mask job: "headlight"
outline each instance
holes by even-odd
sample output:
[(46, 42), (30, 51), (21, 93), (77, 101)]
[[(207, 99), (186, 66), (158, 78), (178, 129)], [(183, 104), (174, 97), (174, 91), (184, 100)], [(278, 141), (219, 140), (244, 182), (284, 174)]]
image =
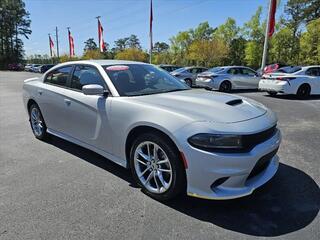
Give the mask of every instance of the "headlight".
[(193, 136), (188, 139), (188, 142), (193, 146), (200, 149), (212, 151), (217, 150), (224, 150), (231, 149), (238, 150), (243, 148), (242, 138), (243, 137), (238, 135), (218, 134), (213, 134), (201, 133)]

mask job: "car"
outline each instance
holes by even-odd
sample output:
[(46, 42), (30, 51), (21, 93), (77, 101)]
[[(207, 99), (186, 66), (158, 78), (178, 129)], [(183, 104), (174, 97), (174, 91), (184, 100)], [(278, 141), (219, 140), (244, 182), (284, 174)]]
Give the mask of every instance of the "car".
[(56, 65), (54, 64), (46, 64), (42, 65), (39, 69), (40, 74), (41, 73), (44, 73)]
[(180, 66), (165, 64), (161, 64), (157, 66), (159, 66), (159, 67), (169, 72), (175, 71), (176, 70), (182, 67)]
[(32, 71), (36, 73), (41, 73), (41, 67), (44, 65), (38, 64), (36, 66), (35, 64), (32, 68)]
[(212, 89), (216, 89), (223, 92), (229, 92), (235, 89), (258, 89), (258, 86), (260, 78), (259, 74), (252, 69), (247, 67), (241, 66), (224, 66), (220, 67), (216, 67), (212, 68), (205, 72), (198, 74), (196, 81), (196, 86), (203, 87)]
[(30, 71), (32, 64), (26, 64), (24, 68), (24, 71)]
[(90, 60), (63, 63), (52, 68), (41, 77), (24, 80), (23, 88), (23, 101), (29, 117), (31, 128), (35, 137), (44, 140), (53, 135), (87, 148), (126, 168), (131, 169), (133, 179), (146, 194), (160, 201), (165, 201), (186, 193), (191, 196), (209, 199), (231, 199), (248, 195), (271, 179), (277, 171), (279, 162), (277, 154), (282, 135), (277, 127), (277, 117), (272, 111), (256, 101), (244, 97), (191, 88), (166, 72), (150, 64), (130, 61), (112, 60)]
[(16, 64), (18, 63), (13, 63), (15, 64), (9, 64), (8, 66), (8, 70), (15, 71), (20, 71), (24, 70), (24, 66), (20, 63)]
[(282, 69), (282, 71), (269, 74), (264, 74), (261, 79), (259, 83), (259, 89), (262, 91), (266, 91), (268, 94), (273, 96), (279, 93), (288, 94), (294, 94), (301, 98), (308, 98), (312, 94), (320, 94), (320, 65), (315, 65), (313, 66), (309, 66), (299, 67), (299, 66)]
[(41, 66), (41, 64), (31, 64), (30, 68), (28, 68), (28, 71), (31, 72), (36, 72), (37, 68)]
[(195, 80), (198, 74), (208, 70), (208, 68), (202, 67), (198, 67), (192, 66), (194, 67), (185, 67), (177, 69), (176, 70), (171, 72), (170, 74), (180, 79), (186, 83), (191, 87), (195, 85)]

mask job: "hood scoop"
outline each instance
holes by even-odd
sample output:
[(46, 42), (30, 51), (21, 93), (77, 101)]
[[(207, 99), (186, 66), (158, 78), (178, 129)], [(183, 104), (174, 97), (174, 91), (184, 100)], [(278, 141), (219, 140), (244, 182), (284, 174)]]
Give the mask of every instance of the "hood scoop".
[(226, 102), (227, 105), (234, 106), (238, 105), (243, 103), (242, 99), (236, 99)]

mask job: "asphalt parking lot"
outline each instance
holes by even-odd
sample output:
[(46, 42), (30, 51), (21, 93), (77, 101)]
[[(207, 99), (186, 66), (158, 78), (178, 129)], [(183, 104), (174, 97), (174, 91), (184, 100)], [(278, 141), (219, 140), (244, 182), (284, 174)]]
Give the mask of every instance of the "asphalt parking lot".
[(283, 141), (279, 153), (281, 164), (276, 176), (267, 184), (250, 196), (235, 200), (221, 201), (210, 201), (186, 197), (166, 203), (160, 203), (148, 197), (133, 185), (129, 171), (88, 150), (54, 137), (48, 142), (41, 142), (33, 137), (22, 102), (21, 91), (23, 80), (39, 74), (20, 72), (0, 72), (0, 239), (166, 239), (253, 239), (257, 237), (276, 237), (280, 239), (320, 239), (320, 218), (319, 214), (320, 200), (320, 95), (307, 100), (299, 100), (289, 96), (269, 97), (259, 92), (243, 92), (237, 93), (254, 99), (273, 109), (279, 116), (279, 126), (283, 135)]

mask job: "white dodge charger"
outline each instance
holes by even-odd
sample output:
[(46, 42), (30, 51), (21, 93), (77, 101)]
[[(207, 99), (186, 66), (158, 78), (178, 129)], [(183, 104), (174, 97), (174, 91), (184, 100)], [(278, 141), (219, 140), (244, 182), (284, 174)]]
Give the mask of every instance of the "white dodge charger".
[(276, 154), (280, 143), (281, 135), (277, 127), (277, 119), (274, 113), (261, 104), (246, 98), (199, 89), (193, 90), (165, 71), (149, 64), (127, 61), (98, 60), (71, 62), (58, 65), (46, 72), (42, 77), (25, 80), (23, 87), (23, 98), (29, 117), (32, 130), (36, 138), (44, 140), (51, 135), (54, 135), (92, 150), (122, 166), (131, 169), (134, 179), (147, 194), (159, 200), (167, 200), (183, 193), (193, 196), (211, 199), (226, 199), (235, 198), (251, 194), (254, 190), (265, 183), (274, 176), (278, 167), (278, 158)]
[(259, 89), (263, 91), (267, 91), (271, 95), (276, 95), (277, 93), (292, 94), (296, 94), (300, 98), (307, 98), (311, 94), (320, 94), (320, 65), (315, 66), (295, 67), (285, 67), (278, 70), (277, 72), (263, 75), (263, 76), (259, 83)]

